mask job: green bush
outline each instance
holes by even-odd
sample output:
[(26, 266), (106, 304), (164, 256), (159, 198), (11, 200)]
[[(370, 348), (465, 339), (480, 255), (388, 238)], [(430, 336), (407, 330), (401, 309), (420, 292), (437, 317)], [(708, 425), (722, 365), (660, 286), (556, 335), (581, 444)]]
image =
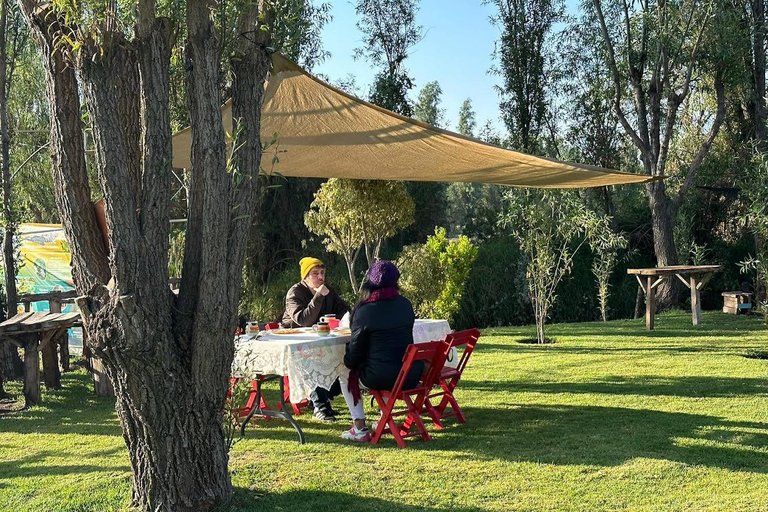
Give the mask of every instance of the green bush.
[(528, 296), (525, 275), (525, 263), (517, 246), (511, 240), (493, 240), (480, 245), (477, 258), (468, 277), (462, 296), (460, 307), (452, 327), (460, 330), (465, 328), (529, 324), (533, 322), (533, 315)]
[(434, 235), (428, 237), (426, 244), (406, 246), (397, 262), (402, 275), (400, 283), (403, 294), (412, 301), (417, 316), (429, 318), (445, 318), (452, 322), (460, 308), (460, 304), (465, 285), (473, 263), (477, 256), (478, 250), (467, 237), (461, 236), (454, 240), (447, 239), (445, 228), (436, 228)]

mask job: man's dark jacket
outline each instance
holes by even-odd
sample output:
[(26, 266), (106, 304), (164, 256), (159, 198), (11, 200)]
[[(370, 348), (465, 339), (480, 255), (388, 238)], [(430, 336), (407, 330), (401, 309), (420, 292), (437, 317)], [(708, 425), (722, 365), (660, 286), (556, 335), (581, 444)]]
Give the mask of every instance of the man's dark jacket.
[(326, 296), (311, 291), (303, 281), (290, 288), (286, 296), (285, 311), (281, 323), (285, 328), (306, 327), (314, 325), (322, 315), (335, 314), (339, 319), (349, 311), (349, 306), (328, 286), (329, 292)]
[[(399, 295), (394, 297), (360, 305), (354, 314), (352, 324), (352, 338), (347, 346), (344, 361), (346, 367), (360, 371), (360, 379), (367, 388), (377, 390), (391, 390), (397, 378), (407, 346), (413, 343), (413, 328), (415, 317), (411, 303), (404, 297)], [(418, 382), (423, 369), (423, 361), (417, 361), (412, 368), (405, 385), (405, 389), (415, 386)]]

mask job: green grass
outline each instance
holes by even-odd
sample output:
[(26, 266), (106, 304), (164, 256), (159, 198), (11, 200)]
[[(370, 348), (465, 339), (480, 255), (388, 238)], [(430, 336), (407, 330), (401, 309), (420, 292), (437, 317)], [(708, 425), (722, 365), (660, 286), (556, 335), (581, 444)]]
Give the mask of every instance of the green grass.
[[(405, 450), (398, 449), (390, 436), (378, 446), (352, 445), (338, 438), (346, 422), (329, 426), (301, 416), (309, 443), (299, 447), (294, 431), (283, 421), (259, 421), (231, 451), (231, 470), (236, 496), (226, 511), (380, 511), (384, 512), (550, 510), (681, 510), (766, 511), (768, 497), (768, 361), (744, 356), (768, 350), (768, 332), (757, 319), (705, 312), (703, 326), (691, 326), (689, 313), (659, 315), (655, 332), (645, 332), (642, 320), (550, 326), (548, 332), (558, 343), (544, 346), (526, 345), (515, 342), (535, 335), (532, 327), (486, 329), (456, 394), (469, 420), (464, 426), (451, 422), (444, 431), (433, 431), (433, 442), (411, 441)], [(86, 374), (66, 374), (63, 391), (43, 394), (44, 406), (0, 418), (0, 510), (35, 511), (91, 511), (126, 510), (130, 491), (130, 468), (111, 401), (93, 397)]]

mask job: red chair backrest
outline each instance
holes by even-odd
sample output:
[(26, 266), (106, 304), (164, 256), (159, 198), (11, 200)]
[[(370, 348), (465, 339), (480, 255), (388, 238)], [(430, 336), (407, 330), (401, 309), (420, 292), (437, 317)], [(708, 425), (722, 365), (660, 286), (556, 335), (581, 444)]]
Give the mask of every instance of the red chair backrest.
[(465, 346), (458, 363), (456, 369), (459, 376), (462, 374), (478, 340), (481, 334), (477, 328), (465, 330), (453, 333), (446, 336), (445, 341), (447, 345), (446, 350), (446, 356), (447, 356), (451, 348), (456, 347), (457, 349), (463, 345)]
[(445, 343), (441, 341), (433, 341), (425, 343), (416, 343), (408, 346), (405, 353), (400, 371), (391, 392), (392, 396), (397, 396), (403, 390), (403, 386), (415, 361), (432, 361), (426, 375), (422, 375), (420, 384), (428, 388), (432, 386), (436, 381), (444, 364), (446, 355)]

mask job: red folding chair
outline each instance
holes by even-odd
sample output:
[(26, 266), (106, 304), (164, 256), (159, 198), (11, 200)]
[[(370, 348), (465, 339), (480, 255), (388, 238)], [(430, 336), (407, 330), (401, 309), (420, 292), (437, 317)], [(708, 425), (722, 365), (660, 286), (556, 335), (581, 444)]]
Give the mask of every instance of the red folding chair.
[[(440, 341), (414, 344), (408, 346), (405, 353), (402, 366), (392, 390), (370, 390), (371, 394), (378, 404), (382, 414), (370, 443), (376, 444), (384, 433), (392, 433), (399, 447), (404, 448), (405, 444), (404, 438), (419, 436), (425, 441), (429, 441), (430, 437), (420, 416), (428, 393), (436, 382), (446, 358), (445, 343)], [(414, 363), (421, 360), (431, 362), (430, 366), (417, 385), (411, 389), (402, 389)], [(404, 402), (405, 408), (396, 410), (396, 406), (399, 401)], [(404, 417), (403, 423), (398, 424), (396, 418)], [(410, 430), (415, 426), (415, 431)]]
[[(453, 394), (481, 333), (475, 328), (447, 335), (443, 344), (446, 356), (455, 347), (459, 350), (464, 345), (464, 350), (455, 369), (444, 365), (437, 379), (439, 386), (438, 390), (430, 390), (424, 402), (424, 412), (427, 412), (438, 430), (444, 427), (442, 420), (448, 417), (456, 416), (460, 423), (465, 423), (466, 419)], [(432, 404), (439, 399), (437, 407)], [(445, 411), (450, 404), (450, 411)]]

